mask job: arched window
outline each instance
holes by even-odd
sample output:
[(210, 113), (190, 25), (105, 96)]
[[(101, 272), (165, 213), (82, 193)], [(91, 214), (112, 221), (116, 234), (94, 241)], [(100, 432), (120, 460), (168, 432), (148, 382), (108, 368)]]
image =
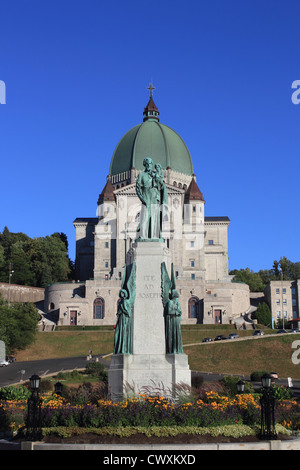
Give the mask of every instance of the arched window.
[(191, 297), (188, 302), (188, 318), (198, 318), (199, 314), (199, 302), (198, 298), (194, 297)]
[(93, 319), (103, 319), (105, 315), (105, 303), (103, 298), (97, 297), (94, 301), (93, 315)]

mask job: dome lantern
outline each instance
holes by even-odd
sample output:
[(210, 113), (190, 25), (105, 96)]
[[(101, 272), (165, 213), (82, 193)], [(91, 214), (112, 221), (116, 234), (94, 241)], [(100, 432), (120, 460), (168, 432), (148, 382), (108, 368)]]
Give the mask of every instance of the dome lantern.
[(143, 120), (144, 122), (149, 119), (154, 119), (158, 121), (159, 121), (158, 115), (159, 117), (159, 111), (153, 100), (153, 90), (155, 90), (155, 88), (151, 82), (150, 84), (147, 88), (150, 92), (150, 98), (147, 105), (144, 109), (144, 111), (143, 116), (144, 116)]

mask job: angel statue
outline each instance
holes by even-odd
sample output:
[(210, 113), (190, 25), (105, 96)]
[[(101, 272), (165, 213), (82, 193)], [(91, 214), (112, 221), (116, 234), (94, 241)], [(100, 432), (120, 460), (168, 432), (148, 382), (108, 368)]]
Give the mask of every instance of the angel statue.
[(133, 312), (133, 308), (136, 294), (135, 287), (136, 265), (134, 261), (131, 265), (125, 265), (121, 289), (119, 293), (120, 299), (117, 312), (117, 321), (114, 340), (114, 354), (132, 354), (132, 332)]
[(164, 308), (165, 326), (166, 354), (183, 354), (182, 338), (181, 333), (181, 315), (182, 313), (180, 304), (178, 299), (179, 295), (176, 286), (173, 266), (173, 262), (172, 264), (171, 281), (164, 261), (161, 265), (162, 293), (162, 300)]

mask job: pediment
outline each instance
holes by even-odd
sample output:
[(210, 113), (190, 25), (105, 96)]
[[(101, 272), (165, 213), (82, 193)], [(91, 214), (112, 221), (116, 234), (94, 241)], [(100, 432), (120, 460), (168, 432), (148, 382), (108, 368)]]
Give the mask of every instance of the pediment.
[[(137, 196), (136, 191), (136, 187), (135, 183), (133, 183), (114, 190), (114, 193), (116, 197), (121, 196), (125, 196), (132, 197)], [(166, 183), (165, 183), (167, 188), (168, 194), (174, 196), (181, 196), (185, 194), (185, 190)]]

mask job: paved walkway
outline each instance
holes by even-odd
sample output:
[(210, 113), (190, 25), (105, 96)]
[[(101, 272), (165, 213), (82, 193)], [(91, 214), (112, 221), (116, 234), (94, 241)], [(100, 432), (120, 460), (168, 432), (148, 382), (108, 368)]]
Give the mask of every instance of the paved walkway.
[(142, 453), (143, 459), (151, 456), (154, 459), (153, 455), (158, 455), (172, 451), (176, 451), (182, 455), (196, 456), (197, 452), (204, 450), (265, 450), (300, 450), (300, 438), (294, 438), (290, 440), (279, 440), (255, 442), (196, 444), (179, 445), (165, 444), (162, 445), (158, 444), (140, 444), (142, 445), (134, 444), (61, 444), (37, 442), (30, 442), (14, 443), (4, 440), (0, 440), (0, 450), (45, 450), (49, 451), (52, 450), (56, 451), (61, 450), (101, 451), (107, 455), (107, 452), (114, 451), (119, 452), (114, 455), (126, 454), (129, 452), (133, 457), (136, 452), (137, 459), (139, 458), (138, 454)]

